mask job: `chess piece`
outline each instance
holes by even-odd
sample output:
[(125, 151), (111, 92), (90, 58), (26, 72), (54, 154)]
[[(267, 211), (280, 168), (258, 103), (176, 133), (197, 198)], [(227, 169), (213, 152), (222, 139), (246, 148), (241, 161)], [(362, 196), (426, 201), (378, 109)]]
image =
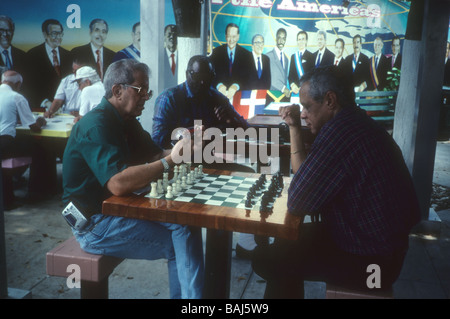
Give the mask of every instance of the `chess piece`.
[(175, 196), (179, 195), (178, 194), (178, 193), (177, 189), (175, 185), (177, 184), (173, 183), (171, 187), (172, 187), (172, 194)]
[(158, 179), (157, 182), (157, 193), (159, 194), (163, 194), (164, 192), (164, 191), (162, 183), (162, 179)]
[(187, 189), (188, 187), (188, 185), (186, 183), (186, 176), (183, 176), (181, 182), (181, 186), (183, 189)]
[(178, 193), (182, 192), (183, 188), (181, 186), (181, 182), (179, 178), (176, 182), (175, 187)]
[(157, 187), (157, 183), (155, 182), (151, 182), (151, 186), (150, 197), (156, 197), (158, 196)]
[(168, 186), (167, 188), (167, 192), (165, 196), (167, 198), (165, 199), (170, 199), (174, 197), (172, 191), (172, 186)]

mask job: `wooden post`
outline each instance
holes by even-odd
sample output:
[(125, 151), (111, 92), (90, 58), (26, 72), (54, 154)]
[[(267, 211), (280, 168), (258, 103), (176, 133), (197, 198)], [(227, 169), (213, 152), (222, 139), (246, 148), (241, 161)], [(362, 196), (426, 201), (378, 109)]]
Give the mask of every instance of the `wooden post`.
[(419, 199), (423, 219), (428, 219), (430, 203), (438, 127), (444, 72), (444, 65), (449, 19), (449, 2), (442, 0), (418, 0), (412, 1), (408, 24), (403, 50), (402, 72), (395, 114), (393, 136), (400, 147), (413, 179)]

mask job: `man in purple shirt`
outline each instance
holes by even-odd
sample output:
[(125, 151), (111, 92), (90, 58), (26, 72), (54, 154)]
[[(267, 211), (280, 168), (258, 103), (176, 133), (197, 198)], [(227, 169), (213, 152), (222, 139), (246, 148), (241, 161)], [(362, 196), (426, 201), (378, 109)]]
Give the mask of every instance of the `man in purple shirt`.
[[(312, 215), (317, 222), (302, 225), (300, 238), (297, 242), (276, 240), (273, 245), (257, 246), (253, 259), (253, 266), (256, 272), (267, 280), (266, 298), (294, 298), (303, 297), (303, 280), (316, 280), (357, 289), (389, 289), (399, 275), (408, 246), (408, 236), (411, 229), (420, 219), (420, 211), (413, 183), (399, 148), (389, 134), (362, 110), (356, 107), (352, 87), (335, 66), (315, 69), (301, 79), (300, 100), (303, 106), (301, 114), (298, 106), (294, 105), (280, 110), (282, 117), (289, 126), (291, 142), (291, 161), (294, 174), (288, 192), (288, 209), (290, 214), (299, 216)], [(307, 155), (301, 135), (300, 118), (304, 119), (316, 138)], [(373, 267), (379, 267), (378, 278), (371, 277)]]

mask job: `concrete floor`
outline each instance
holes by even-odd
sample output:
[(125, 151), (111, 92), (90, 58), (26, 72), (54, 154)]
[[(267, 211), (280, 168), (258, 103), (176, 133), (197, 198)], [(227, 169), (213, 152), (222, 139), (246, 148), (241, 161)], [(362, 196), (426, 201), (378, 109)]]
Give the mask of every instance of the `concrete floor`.
[[(71, 231), (60, 214), (62, 207), (59, 196), (34, 204), (29, 204), (24, 200), (25, 192), (19, 188), (16, 193), (20, 207), (5, 212), (5, 236), (8, 285), (11, 297), (18, 297), (27, 292), (34, 299), (79, 299), (79, 289), (67, 287), (65, 278), (48, 277), (45, 273), (45, 253), (71, 236)], [(394, 286), (394, 297), (400, 299), (448, 299), (450, 295), (450, 209), (430, 213), (431, 218), (427, 230), (414, 233), (410, 236), (410, 248), (401, 274)], [(169, 299), (167, 265), (165, 260), (150, 261), (140, 260), (126, 260), (116, 268), (109, 281), (110, 299)], [(266, 282), (253, 272), (249, 261), (237, 258), (233, 253), (232, 264), (231, 299), (262, 299)], [(434, 181), (450, 188), (450, 142), (439, 142), (437, 147)], [(323, 299), (325, 295), (325, 283), (309, 282), (305, 286), (305, 297), (309, 299)], [(233, 248), (238, 237), (235, 233)]]

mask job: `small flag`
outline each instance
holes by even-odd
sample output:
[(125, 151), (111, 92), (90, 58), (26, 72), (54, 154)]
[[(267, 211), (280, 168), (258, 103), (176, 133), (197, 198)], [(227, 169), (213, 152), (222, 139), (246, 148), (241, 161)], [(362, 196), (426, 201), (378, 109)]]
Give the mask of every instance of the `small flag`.
[(263, 114), (266, 106), (266, 100), (267, 90), (252, 90), (250, 91), (238, 91), (235, 95), (233, 99), (233, 105), (237, 112), (246, 119), (250, 118), (258, 114)]

